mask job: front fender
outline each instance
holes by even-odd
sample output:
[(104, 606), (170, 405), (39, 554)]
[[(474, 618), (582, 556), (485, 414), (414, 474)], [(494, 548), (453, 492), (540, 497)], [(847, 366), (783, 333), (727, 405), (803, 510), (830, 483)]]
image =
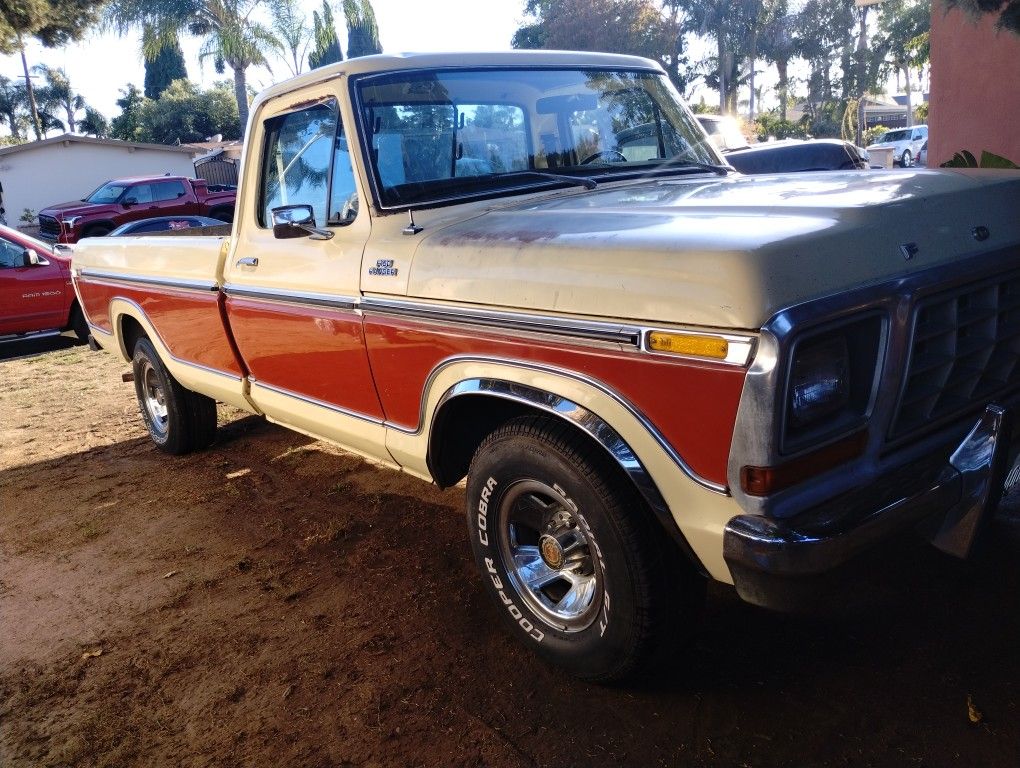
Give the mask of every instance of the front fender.
[(435, 368), (426, 383), (418, 428), (409, 432), (388, 424), (386, 445), (394, 459), (408, 471), (431, 480), (428, 459), (433, 426), (442, 407), (460, 397), (511, 397), (532, 407), (569, 420), (605, 446), (642, 491), (655, 511), (657, 492), (661, 514), (676, 527), (706, 571), (717, 580), (729, 582), (731, 578), (722, 555), (722, 536), (727, 521), (741, 511), (726, 490), (697, 476), (645, 418), (623, 398), (595, 380), (577, 374), (526, 362), (465, 357), (448, 359)]

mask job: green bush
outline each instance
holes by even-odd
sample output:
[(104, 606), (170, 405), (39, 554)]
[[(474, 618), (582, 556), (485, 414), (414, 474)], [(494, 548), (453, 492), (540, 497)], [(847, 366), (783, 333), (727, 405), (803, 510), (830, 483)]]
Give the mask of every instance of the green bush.
[(881, 136), (890, 130), (887, 126), (877, 125), (876, 126), (866, 129), (862, 138), (865, 147), (869, 146), (877, 142)]
[(798, 138), (802, 139), (809, 138), (808, 126), (806, 119), (796, 122), (780, 119), (775, 111), (770, 111), (758, 115), (753, 126), (753, 130), (759, 141), (765, 141), (771, 138), (778, 139)]

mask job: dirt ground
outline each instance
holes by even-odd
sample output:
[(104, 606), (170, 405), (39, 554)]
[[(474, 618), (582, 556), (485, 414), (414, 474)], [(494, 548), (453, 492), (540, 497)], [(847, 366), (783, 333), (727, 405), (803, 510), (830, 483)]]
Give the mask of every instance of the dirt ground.
[(212, 449), (179, 459), (156, 452), (143, 432), (131, 385), (120, 382), (125, 363), (61, 340), (0, 346), (0, 766), (43, 766), (1016, 766), (1020, 761), (1020, 610), (1020, 503), (1007, 498), (986, 549), (975, 562), (956, 562), (907, 538), (875, 554), (850, 593), (810, 616), (775, 615), (741, 604), (729, 588), (712, 587), (703, 627), (658, 679), (632, 687), (602, 688), (577, 682), (533, 659), (502, 626), (470, 559), (460, 490), (443, 491), (222, 406), (220, 439)]

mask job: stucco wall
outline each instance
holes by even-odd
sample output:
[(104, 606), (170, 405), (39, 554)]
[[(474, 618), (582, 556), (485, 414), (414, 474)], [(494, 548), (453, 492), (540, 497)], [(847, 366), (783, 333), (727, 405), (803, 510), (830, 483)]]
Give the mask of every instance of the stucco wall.
[(994, 18), (988, 14), (976, 23), (960, 11), (945, 12), (939, 1), (933, 3), (931, 35), (931, 72), (929, 165), (935, 166), (952, 158), (955, 152), (965, 148), (978, 157), (984, 149), (1020, 163), (1020, 36), (996, 30)]
[(3, 186), (4, 206), (8, 223), (17, 227), (22, 212), (27, 207), (36, 213), (48, 205), (83, 198), (105, 181), (123, 176), (172, 174), (195, 177), (191, 155), (180, 152), (69, 142), (57, 142), (34, 148), (28, 147), (15, 153), (0, 156), (0, 182)]

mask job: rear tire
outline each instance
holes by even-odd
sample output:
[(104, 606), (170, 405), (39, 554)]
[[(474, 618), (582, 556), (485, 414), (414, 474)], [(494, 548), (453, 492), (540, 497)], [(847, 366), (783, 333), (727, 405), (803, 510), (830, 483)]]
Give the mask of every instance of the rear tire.
[(79, 305), (74, 303), (70, 312), (69, 323), (68, 327), (73, 331), (78, 339), (82, 343), (87, 343), (90, 332), (89, 326)]
[(136, 394), (143, 420), (152, 440), (159, 449), (169, 454), (180, 455), (207, 447), (214, 442), (217, 422), (216, 405), (212, 399), (184, 388), (176, 381), (163, 364), (150, 340), (142, 336), (135, 345), (132, 364)]
[(226, 223), (232, 223), (234, 216), (234, 209), (222, 209), (215, 209), (209, 213), (210, 218), (213, 218)]
[(697, 618), (705, 584), (687, 563), (680, 561), (643, 502), (619, 470), (597, 445), (585, 441), (568, 424), (540, 416), (527, 416), (509, 422), (483, 440), (472, 461), (467, 484), (467, 515), (472, 549), (486, 585), (513, 634), (543, 658), (578, 677), (597, 682), (620, 681), (642, 671)]
[(901, 165), (904, 169), (912, 166), (913, 160), (910, 150), (904, 150), (904, 151), (901, 157)]

